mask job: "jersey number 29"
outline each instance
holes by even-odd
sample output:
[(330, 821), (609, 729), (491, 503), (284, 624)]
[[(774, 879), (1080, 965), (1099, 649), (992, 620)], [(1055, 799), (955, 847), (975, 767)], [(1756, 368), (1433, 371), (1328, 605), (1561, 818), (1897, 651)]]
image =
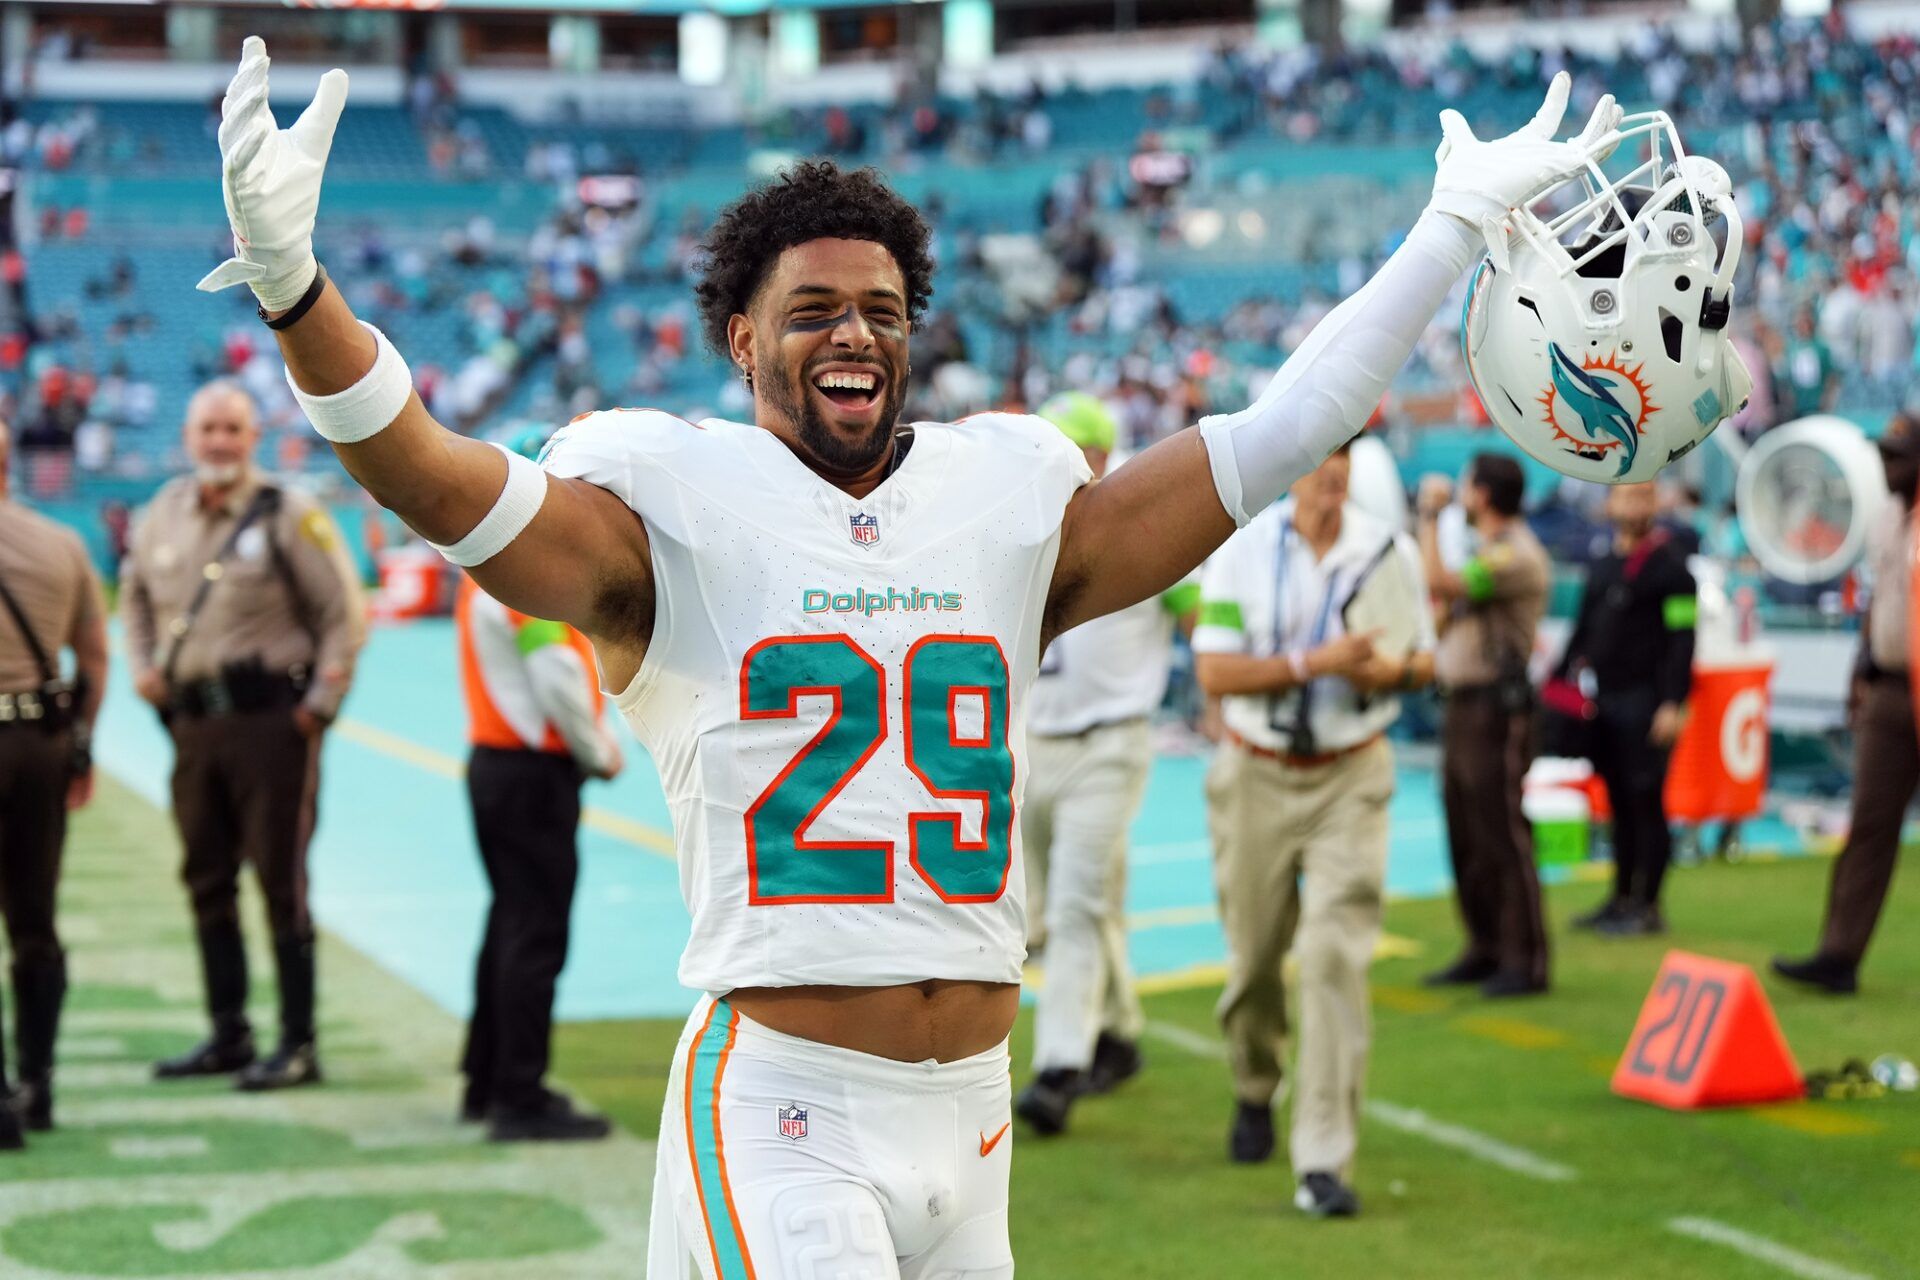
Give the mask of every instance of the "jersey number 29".
[[(739, 710), (744, 720), (794, 719), (802, 695), (831, 697), (833, 709), (821, 729), (799, 750), (745, 812), (750, 904), (892, 902), (894, 841), (852, 842), (810, 838), (809, 828), (880, 747), (888, 734), (887, 669), (845, 634), (766, 638), (752, 647), (742, 661)], [(913, 643), (901, 665), (905, 763), (933, 797), (981, 805), (980, 839), (964, 841), (959, 813), (913, 811), (906, 816), (911, 866), (942, 900), (952, 903), (991, 903), (1004, 892), (1011, 861), (1014, 761), (1008, 742), (1008, 666), (997, 641), (985, 636), (929, 635)], [(978, 698), (982, 712), (978, 736), (963, 736), (957, 711), (962, 698)]]

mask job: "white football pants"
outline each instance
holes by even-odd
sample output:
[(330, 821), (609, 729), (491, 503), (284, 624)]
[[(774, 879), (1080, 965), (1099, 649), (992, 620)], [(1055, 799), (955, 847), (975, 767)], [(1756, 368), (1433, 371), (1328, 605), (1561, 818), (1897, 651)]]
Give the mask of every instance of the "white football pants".
[(745, 1019), (725, 1001), (703, 997), (683, 1032), (672, 1066), (658, 1145), (647, 1280), (687, 1280), (690, 1259), (703, 1280), (1010, 1280), (1014, 1273), (1008, 1234), (1011, 1094), (1007, 1045), (952, 1063), (903, 1063), (781, 1034)]
[(1127, 832), (1141, 802), (1152, 759), (1148, 720), (1142, 719), (1100, 727), (1078, 736), (1029, 736), (1027, 784), (1021, 818), (1024, 856), (1028, 867), (1029, 913), (1044, 912), (1044, 980), (1036, 998), (1034, 1069), (1038, 1071), (1056, 1068), (1087, 1069), (1102, 1026), (1129, 1040), (1139, 1038), (1143, 1022), (1128, 959), (1124, 910)]

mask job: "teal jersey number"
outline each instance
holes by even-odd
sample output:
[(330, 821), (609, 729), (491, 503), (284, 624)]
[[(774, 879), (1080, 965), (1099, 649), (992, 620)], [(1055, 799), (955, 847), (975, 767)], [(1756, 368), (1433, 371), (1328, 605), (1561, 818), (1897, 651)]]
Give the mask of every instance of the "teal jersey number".
[[(847, 636), (772, 637), (753, 646), (741, 664), (740, 699), (743, 720), (794, 719), (802, 696), (832, 697), (829, 719), (764, 789), (745, 814), (750, 904), (889, 902), (893, 899), (892, 841), (854, 842), (812, 839), (808, 830), (882, 744), (888, 733), (886, 670)], [(989, 637), (940, 635), (922, 638), (909, 650), (902, 669), (906, 764), (933, 797), (979, 803), (982, 835), (963, 841), (961, 815), (950, 812), (915, 812), (907, 815), (911, 865), (945, 902), (994, 902), (1004, 892), (1011, 863), (1014, 761), (1009, 741), (1009, 671), (999, 644)], [(976, 733), (962, 733), (959, 711), (963, 701), (980, 714)]]
[(743, 720), (794, 718), (802, 695), (830, 696), (834, 708), (822, 728), (801, 748), (745, 813), (750, 904), (891, 901), (893, 843), (814, 841), (807, 830), (883, 742), (886, 735), (885, 669), (847, 636), (770, 638), (755, 645), (742, 662), (740, 695)]
[[(945, 902), (991, 902), (1003, 893), (1011, 858), (1014, 763), (1008, 740), (1008, 668), (998, 644), (989, 637), (931, 636), (914, 643), (904, 662), (906, 755), (909, 767), (935, 797), (976, 802), (981, 806), (980, 839), (963, 842), (960, 814), (915, 812), (909, 816), (911, 864)], [(981, 716), (977, 736), (962, 736), (959, 709), (962, 698), (976, 703)]]

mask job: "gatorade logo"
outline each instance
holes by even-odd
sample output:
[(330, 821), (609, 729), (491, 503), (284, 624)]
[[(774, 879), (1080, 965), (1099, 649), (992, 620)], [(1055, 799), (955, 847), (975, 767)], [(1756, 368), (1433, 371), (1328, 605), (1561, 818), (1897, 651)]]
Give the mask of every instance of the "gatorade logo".
[(1765, 767), (1767, 739), (1765, 694), (1763, 690), (1751, 688), (1737, 693), (1729, 702), (1721, 723), (1720, 748), (1726, 773), (1732, 781), (1744, 783), (1756, 779)]

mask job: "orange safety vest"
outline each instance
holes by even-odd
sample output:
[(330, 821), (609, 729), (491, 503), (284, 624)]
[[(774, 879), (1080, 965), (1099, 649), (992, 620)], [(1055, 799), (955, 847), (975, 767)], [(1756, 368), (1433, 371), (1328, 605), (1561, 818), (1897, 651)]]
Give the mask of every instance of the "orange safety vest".
[[(487, 682), (487, 674), (474, 640), (472, 626), (474, 599), (481, 592), (470, 576), (463, 574), (456, 604), (455, 619), (462, 684), (468, 712), (470, 745), (510, 750), (535, 750), (564, 755), (571, 754), (564, 740), (551, 723), (545, 724), (542, 739), (537, 743), (526, 742), (501, 711)], [(597, 718), (602, 710), (603, 695), (593, 674), (597, 671), (590, 642), (575, 627), (565, 625), (566, 642), (580, 657), (587, 676), (592, 707)], [(507, 608), (508, 623), (516, 630), (539, 619)]]

